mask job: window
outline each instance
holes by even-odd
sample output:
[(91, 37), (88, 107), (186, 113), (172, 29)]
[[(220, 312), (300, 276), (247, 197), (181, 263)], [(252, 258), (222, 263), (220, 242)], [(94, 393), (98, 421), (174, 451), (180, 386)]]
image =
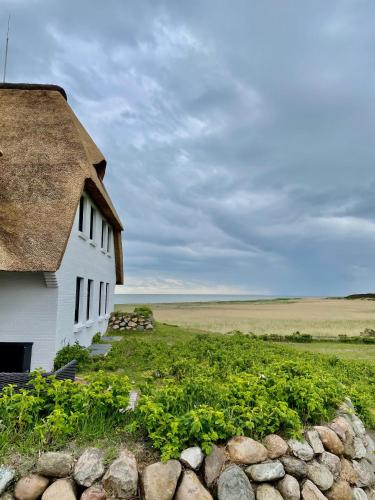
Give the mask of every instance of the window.
[(86, 320), (90, 320), (92, 315), (92, 305), (93, 285), (93, 280), (89, 279), (88, 278), (87, 287), (87, 294), (86, 313)]
[(90, 227), (89, 234), (90, 240), (94, 240), (95, 236), (95, 232), (96, 214), (96, 210), (92, 205), (90, 208)]
[(76, 285), (75, 306), (75, 312), (74, 319), (76, 324), (79, 323), (80, 319), (80, 311), (82, 299), (83, 289), (83, 278), (81, 277), (77, 277), (76, 280)]
[(82, 196), (81, 195), (79, 206), (79, 217), (78, 228), (80, 232), (83, 232), (84, 230), (84, 224), (85, 206), (85, 198)]
[(99, 316), (103, 315), (102, 314), (102, 308), (103, 294), (104, 282), (100, 282), (99, 291)]
[(108, 226), (107, 241), (107, 251), (109, 254), (111, 250), (112, 234), (112, 228)]
[(105, 296), (105, 313), (109, 312), (108, 311), (108, 307), (109, 293), (109, 283), (106, 283)]
[(104, 219), (102, 221), (101, 238), (101, 248), (104, 249), (105, 249), (106, 230), (106, 225), (107, 225)]

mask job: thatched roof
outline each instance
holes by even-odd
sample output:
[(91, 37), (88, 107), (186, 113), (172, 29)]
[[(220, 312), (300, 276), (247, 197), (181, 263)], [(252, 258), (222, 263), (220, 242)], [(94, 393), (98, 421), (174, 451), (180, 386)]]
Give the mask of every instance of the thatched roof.
[(50, 85), (0, 84), (0, 271), (55, 271), (59, 268), (71, 230), (81, 193), (87, 191), (107, 219), (113, 225), (115, 249), (117, 284), (123, 284), (123, 270), (121, 237), (122, 225), (102, 182), (105, 172), (106, 162), (102, 154), (81, 124), (66, 101), (66, 94), (62, 88)]

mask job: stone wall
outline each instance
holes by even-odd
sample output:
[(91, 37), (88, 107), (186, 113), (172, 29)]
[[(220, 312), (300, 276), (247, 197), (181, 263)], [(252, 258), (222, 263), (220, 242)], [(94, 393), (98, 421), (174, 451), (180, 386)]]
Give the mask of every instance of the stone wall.
[(261, 442), (242, 436), (233, 437), (226, 445), (214, 445), (209, 455), (205, 456), (199, 447), (188, 448), (182, 452), (178, 460), (154, 463), (140, 470), (135, 457), (129, 450), (123, 448), (118, 457), (108, 467), (104, 467), (102, 451), (90, 447), (76, 460), (69, 454), (61, 452), (50, 452), (41, 455), (38, 459), (33, 473), (16, 481), (16, 471), (3, 467), (0, 471), (0, 499), (32, 500), (40, 497), (44, 500), (72, 500), (80, 498), (84, 500), (127, 499), (164, 500), (209, 500), (215, 498), (219, 500), (321, 500), (375, 500), (375, 443), (367, 433), (362, 422), (355, 414), (351, 403), (348, 399), (340, 408), (335, 419), (326, 425), (306, 429), (302, 440), (285, 440), (277, 435), (269, 435)]
[(152, 331), (154, 328), (154, 320), (153, 316), (147, 316), (133, 312), (131, 313), (112, 313), (109, 320), (108, 327), (108, 331), (145, 331), (143, 330)]

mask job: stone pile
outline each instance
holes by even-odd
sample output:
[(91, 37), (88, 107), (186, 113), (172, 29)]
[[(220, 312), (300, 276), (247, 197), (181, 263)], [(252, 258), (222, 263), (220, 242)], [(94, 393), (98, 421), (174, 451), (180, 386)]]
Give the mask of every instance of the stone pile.
[(154, 328), (154, 320), (153, 316), (147, 316), (140, 314), (132, 312), (132, 313), (120, 313), (111, 314), (108, 324), (108, 331), (152, 331)]
[(154, 463), (140, 470), (135, 457), (129, 450), (124, 449), (108, 467), (104, 466), (102, 452), (95, 448), (89, 448), (75, 461), (71, 455), (63, 452), (49, 452), (39, 456), (34, 473), (15, 481), (16, 471), (3, 467), (0, 471), (0, 499), (37, 500), (77, 500), (135, 499), (156, 500), (209, 500), (215, 498), (222, 500), (375, 500), (375, 444), (348, 400), (341, 406), (335, 419), (325, 426), (317, 426), (305, 430), (303, 439), (286, 441), (278, 435), (269, 435), (261, 442), (242, 436), (233, 437), (226, 445), (214, 445), (209, 455), (205, 456), (199, 447), (188, 448), (182, 452), (178, 460)]

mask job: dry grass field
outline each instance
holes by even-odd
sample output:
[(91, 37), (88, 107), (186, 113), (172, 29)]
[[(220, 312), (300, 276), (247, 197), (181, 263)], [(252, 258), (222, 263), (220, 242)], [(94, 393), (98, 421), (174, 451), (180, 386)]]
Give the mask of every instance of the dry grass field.
[[(241, 302), (205, 303), (155, 304), (151, 305), (157, 321), (182, 326), (223, 333), (234, 330), (259, 334), (267, 333), (282, 334), (290, 334), (296, 331), (318, 337), (336, 337), (341, 334), (358, 335), (366, 328), (375, 328), (375, 301), (369, 300), (324, 299), (308, 298), (302, 299)], [(127, 306), (117, 306), (116, 310), (125, 309), (132, 310)]]

